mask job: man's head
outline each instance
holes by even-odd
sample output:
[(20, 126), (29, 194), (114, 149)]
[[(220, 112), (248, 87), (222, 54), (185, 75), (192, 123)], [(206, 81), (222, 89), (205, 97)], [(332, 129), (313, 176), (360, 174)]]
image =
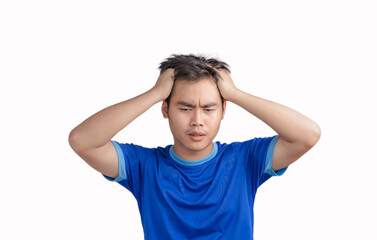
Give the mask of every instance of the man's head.
[(174, 139), (174, 150), (177, 155), (187, 160), (195, 160), (206, 156), (212, 151), (212, 141), (216, 136), (225, 113), (226, 102), (224, 102), (217, 86), (217, 81), (221, 78), (215, 69), (224, 69), (229, 71), (227, 64), (212, 58), (210, 59), (201, 56), (187, 55), (173, 55), (160, 64), (161, 73), (169, 68), (174, 68), (174, 85), (171, 93), (167, 100), (165, 100), (162, 106), (162, 112), (164, 117), (169, 119), (169, 123)]
[[(178, 80), (184, 80), (193, 82), (197, 82), (205, 78), (209, 78), (213, 80), (217, 85), (217, 82), (220, 78), (219, 74), (217, 73), (215, 69), (225, 69), (230, 73), (229, 65), (226, 63), (221, 61), (214, 58), (207, 58), (203, 56), (190, 54), (188, 55), (182, 55), (174, 54), (162, 61), (159, 67), (161, 73), (170, 68), (174, 68), (174, 82)], [(175, 84), (174, 84), (170, 96), (165, 100), (169, 106), (171, 96), (173, 93), (175, 88)], [(223, 99), (219, 91), (220, 98), (223, 102)]]

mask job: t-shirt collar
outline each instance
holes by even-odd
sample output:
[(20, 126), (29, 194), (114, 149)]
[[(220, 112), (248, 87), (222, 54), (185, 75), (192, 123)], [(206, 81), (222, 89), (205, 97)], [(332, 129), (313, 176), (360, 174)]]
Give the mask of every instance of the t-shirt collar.
[(195, 166), (203, 164), (214, 158), (216, 156), (218, 149), (218, 147), (216, 143), (214, 141), (213, 145), (213, 149), (211, 153), (207, 156), (201, 159), (197, 160), (185, 160), (177, 156), (175, 153), (172, 145), (169, 150), (169, 153), (172, 159), (181, 164), (188, 166)]

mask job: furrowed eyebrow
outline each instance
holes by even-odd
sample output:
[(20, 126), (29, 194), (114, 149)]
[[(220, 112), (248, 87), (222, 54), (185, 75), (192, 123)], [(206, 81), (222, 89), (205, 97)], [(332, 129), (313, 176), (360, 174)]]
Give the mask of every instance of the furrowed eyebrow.
[[(190, 103), (183, 101), (179, 101), (178, 100), (177, 105), (181, 105), (187, 107), (194, 108), (197, 106)], [(208, 108), (213, 107), (219, 105), (215, 102), (211, 102), (211, 103), (206, 104), (200, 107), (203, 108)]]
[(196, 107), (196, 106), (184, 101), (179, 101), (178, 100), (177, 105), (181, 105), (187, 107), (193, 108)]
[(211, 103), (206, 104), (200, 107), (204, 108), (208, 108), (212, 107), (217, 106), (217, 103), (215, 102), (213, 102)]

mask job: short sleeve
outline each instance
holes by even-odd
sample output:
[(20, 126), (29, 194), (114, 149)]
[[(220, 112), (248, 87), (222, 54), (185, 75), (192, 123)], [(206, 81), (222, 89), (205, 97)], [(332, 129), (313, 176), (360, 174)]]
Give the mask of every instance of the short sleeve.
[(118, 161), (118, 177), (114, 179), (115, 178), (111, 178), (105, 175), (103, 175), (107, 180), (112, 181), (119, 182), (125, 180), (127, 180), (127, 174), (125, 166), (125, 161), (123, 153), (121, 148), (118, 142), (112, 141), (111, 142), (116, 150)]
[(276, 172), (271, 169), (272, 162), (274, 149), (279, 136), (277, 134), (276, 136), (263, 138), (255, 138), (248, 141), (243, 142), (236, 145), (236, 150), (245, 164), (247, 173), (249, 174), (249, 178), (251, 179), (251, 183), (254, 189), (256, 189), (262, 184), (266, 181), (272, 176), (279, 176), (283, 174), (286, 170), (286, 168)]
[(284, 174), (288, 167), (275, 171), (271, 168), (272, 164), (274, 149), (279, 136), (277, 135), (273, 137), (268, 146), (267, 152), (266, 154), (265, 165), (261, 180), (259, 185), (260, 185), (270, 178), (272, 176), (280, 176)]
[(115, 141), (111, 141), (117, 153), (118, 159), (118, 177), (114, 179), (107, 176), (103, 175), (107, 180), (116, 182), (126, 188), (137, 198), (138, 198), (140, 191), (141, 179), (143, 174), (142, 170), (146, 160), (152, 149), (145, 148), (137, 145), (132, 144), (128, 144), (119, 143)]

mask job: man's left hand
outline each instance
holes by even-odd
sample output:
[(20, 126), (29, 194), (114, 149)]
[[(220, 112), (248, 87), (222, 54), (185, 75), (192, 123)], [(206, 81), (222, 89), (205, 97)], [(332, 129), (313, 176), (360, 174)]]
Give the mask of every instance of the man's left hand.
[(217, 84), (219, 88), (221, 94), (225, 101), (226, 100), (230, 100), (235, 92), (238, 90), (233, 81), (231, 77), (229, 72), (223, 69), (217, 69), (217, 71), (219, 74), (221, 78), (222, 79), (219, 79)]

